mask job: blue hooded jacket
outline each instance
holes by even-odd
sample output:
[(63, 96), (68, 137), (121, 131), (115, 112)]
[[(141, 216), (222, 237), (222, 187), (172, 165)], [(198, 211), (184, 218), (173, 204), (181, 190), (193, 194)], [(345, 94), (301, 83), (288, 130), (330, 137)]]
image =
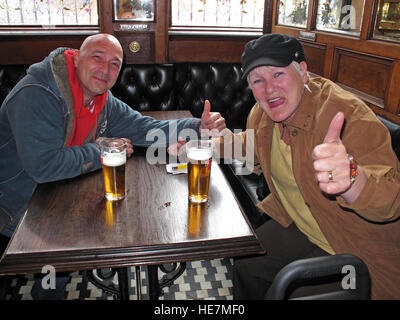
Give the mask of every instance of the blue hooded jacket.
[[(68, 79), (68, 73), (64, 53), (68, 48), (58, 48), (42, 61), (33, 65), (28, 69), (27, 74), (13, 89), (4, 101), (0, 109), (0, 232), (10, 236), (27, 207), (29, 202), (38, 183), (42, 183), (71, 178), (101, 168), (100, 151), (94, 140), (94, 127), (82, 146), (65, 147), (72, 133), (74, 112), (72, 94)], [(181, 130), (189, 128), (198, 132), (201, 120), (197, 118), (161, 121), (142, 115), (115, 97), (109, 90), (104, 108), (98, 117), (96, 139), (100, 137), (123, 137), (131, 139), (133, 146), (149, 146), (155, 142), (146, 140), (146, 136), (151, 129), (162, 129), (168, 142), (170, 136), (176, 136)]]

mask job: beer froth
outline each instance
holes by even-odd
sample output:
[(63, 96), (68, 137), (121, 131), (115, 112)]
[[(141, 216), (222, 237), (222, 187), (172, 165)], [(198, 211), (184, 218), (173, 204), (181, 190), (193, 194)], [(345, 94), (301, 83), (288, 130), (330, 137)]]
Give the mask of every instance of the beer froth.
[(191, 160), (195, 160), (203, 162), (208, 160), (211, 159), (212, 155), (212, 151), (211, 151), (207, 149), (191, 148), (193, 149), (188, 150), (187, 155), (187, 157), (191, 159)]
[(126, 162), (126, 154), (125, 152), (122, 152), (118, 153), (104, 153), (102, 157), (102, 163), (105, 165), (112, 167), (120, 166)]

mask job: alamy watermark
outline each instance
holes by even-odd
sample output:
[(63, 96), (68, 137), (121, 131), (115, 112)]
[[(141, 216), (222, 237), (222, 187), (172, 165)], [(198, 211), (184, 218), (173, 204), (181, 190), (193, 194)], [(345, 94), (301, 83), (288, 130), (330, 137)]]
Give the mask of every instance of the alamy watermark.
[(56, 289), (56, 271), (54, 266), (50, 265), (44, 265), (42, 268), (41, 273), (45, 274), (45, 276), (43, 276), (41, 283), (43, 289), (48, 290), (52, 289), (52, 290)]
[(341, 11), (343, 15), (344, 15), (342, 19), (341, 26), (343, 29), (348, 30), (352, 29), (352, 30), (356, 29), (356, 9), (351, 5), (347, 5), (343, 6)]
[(351, 289), (355, 290), (356, 288), (356, 271), (354, 266), (352, 265), (345, 265), (344, 267), (343, 265), (341, 272), (342, 274), (346, 274), (343, 278), (341, 282), (341, 285), (344, 290), (348, 290)]

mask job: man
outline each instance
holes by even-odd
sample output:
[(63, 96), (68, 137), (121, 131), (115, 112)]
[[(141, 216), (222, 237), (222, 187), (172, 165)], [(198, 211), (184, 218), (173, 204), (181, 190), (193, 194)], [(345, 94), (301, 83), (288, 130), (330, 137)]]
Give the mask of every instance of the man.
[[(373, 299), (400, 299), (400, 169), (399, 162), (392, 149), (389, 132), (366, 105), (356, 97), (327, 79), (308, 77), (306, 60), (301, 43), (290, 35), (268, 34), (248, 43), (242, 56), (243, 77), (247, 78), (257, 103), (249, 114), (246, 131), (236, 135), (229, 132), (219, 140), (221, 153), (234, 138), (239, 138), (243, 143), (242, 150), (246, 150), (246, 133), (254, 129), (254, 160), (260, 164), (271, 193), (259, 204), (259, 208), (272, 218), (256, 230), (266, 250), (266, 255), (236, 259), (234, 269), (234, 299), (263, 299), (276, 274), (286, 265), (293, 261), (304, 258), (344, 253), (351, 253), (362, 259), (367, 265), (371, 276)], [(311, 288), (311, 293), (319, 293), (320, 288)]]
[[(100, 153), (96, 140), (105, 137), (118, 137), (126, 139), (128, 143), (127, 154), (131, 155), (133, 151), (132, 145), (141, 146), (148, 146), (153, 142), (145, 140), (147, 132), (152, 129), (164, 130), (168, 140), (168, 135), (177, 135), (181, 129), (191, 128), (197, 131), (204, 130), (221, 130), (225, 128), (225, 121), (219, 113), (211, 112), (206, 107), (200, 119), (183, 119), (171, 121), (158, 121), (152, 118), (143, 116), (113, 96), (109, 90), (116, 82), (123, 60), (123, 51), (120, 44), (116, 38), (107, 34), (99, 34), (86, 38), (79, 50), (58, 48), (41, 62), (33, 65), (28, 69), (27, 74), (13, 89), (6, 98), (0, 110), (0, 199), (0, 232), (8, 238), (12, 235), (38, 183), (67, 179), (101, 168)], [(170, 128), (176, 128), (176, 132), (169, 132)]]

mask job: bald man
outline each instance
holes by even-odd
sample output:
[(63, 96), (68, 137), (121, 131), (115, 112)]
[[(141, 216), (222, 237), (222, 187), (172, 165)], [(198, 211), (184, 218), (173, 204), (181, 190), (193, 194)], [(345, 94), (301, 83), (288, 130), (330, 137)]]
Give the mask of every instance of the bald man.
[[(37, 185), (42, 183), (72, 178), (101, 168), (99, 148), (96, 141), (105, 137), (118, 137), (126, 139), (128, 143), (128, 157), (133, 151), (132, 145), (141, 146), (148, 146), (153, 142), (146, 140), (146, 133), (152, 129), (161, 129), (169, 142), (169, 135), (177, 136), (181, 130), (191, 128), (197, 132), (201, 129), (220, 130), (225, 129), (225, 121), (220, 114), (211, 112), (206, 107), (201, 119), (191, 118), (168, 121), (160, 121), (142, 115), (112, 95), (109, 89), (115, 84), (122, 65), (123, 51), (119, 42), (115, 37), (107, 34), (96, 34), (85, 39), (80, 49), (58, 48), (42, 61), (28, 68), (27, 74), (13, 89), (3, 102), (0, 112), (0, 233), (7, 237), (11, 237), (30, 200)], [(169, 132), (170, 128), (176, 128), (175, 132)]]

